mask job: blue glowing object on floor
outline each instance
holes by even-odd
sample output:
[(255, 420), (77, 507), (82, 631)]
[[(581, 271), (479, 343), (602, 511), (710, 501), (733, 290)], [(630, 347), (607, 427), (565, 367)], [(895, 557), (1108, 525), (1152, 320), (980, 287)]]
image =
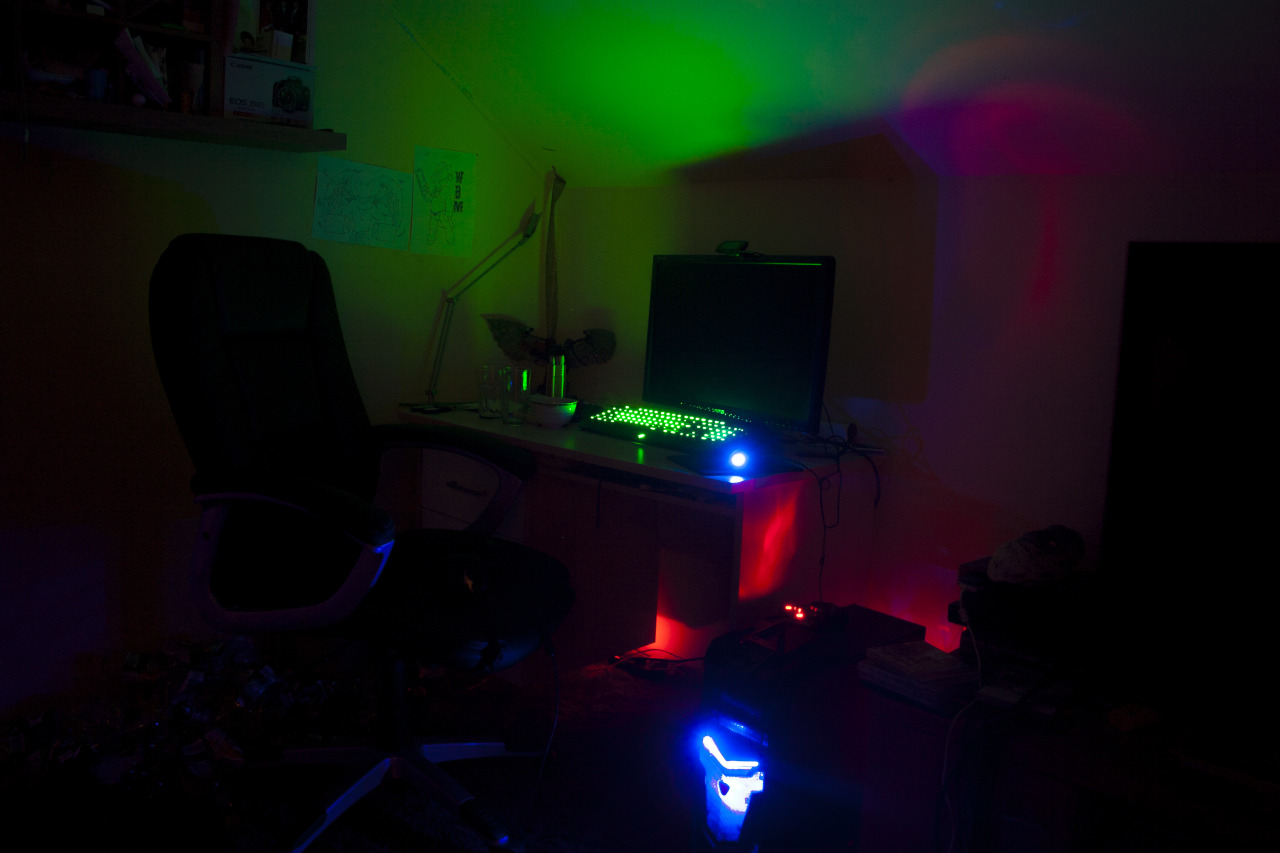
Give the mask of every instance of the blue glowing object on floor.
[(710, 753), (725, 770), (749, 770), (759, 766), (759, 762), (754, 760), (726, 760), (711, 735), (705, 735), (702, 740), (703, 747)]
[(730, 748), (729, 743), (741, 738), (721, 737), (732, 757), (727, 757), (712, 733), (701, 737), (699, 753), (704, 770), (706, 789), (707, 826), (717, 841), (732, 842), (739, 839), (752, 796), (764, 790), (764, 772), (758, 757), (739, 757), (738, 744)]

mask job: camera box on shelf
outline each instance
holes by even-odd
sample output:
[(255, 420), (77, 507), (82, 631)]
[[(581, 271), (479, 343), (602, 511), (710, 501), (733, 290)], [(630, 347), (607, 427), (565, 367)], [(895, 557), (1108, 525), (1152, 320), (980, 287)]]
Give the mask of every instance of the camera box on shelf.
[(314, 69), (304, 65), (243, 54), (229, 54), (226, 59), (225, 93), (224, 114), (228, 117), (239, 117), (309, 128), (313, 126)]

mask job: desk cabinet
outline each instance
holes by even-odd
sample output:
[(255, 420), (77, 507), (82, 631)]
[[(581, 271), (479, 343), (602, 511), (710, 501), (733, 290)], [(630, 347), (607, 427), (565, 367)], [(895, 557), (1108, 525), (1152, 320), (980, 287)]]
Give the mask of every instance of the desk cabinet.
[[(791, 572), (792, 564), (816, 565), (820, 516), (812, 503), (817, 493), (808, 472), (789, 472), (735, 484), (694, 474), (670, 463), (667, 452), (571, 429), (551, 430), (481, 421), (473, 412), (420, 417), (404, 412), (403, 421), (467, 426), (530, 450), (538, 457), (538, 473), (526, 484), (516, 511), (501, 532), (550, 554), (568, 566), (578, 601), (556, 636), (562, 666), (595, 663), (656, 641), (679, 655), (699, 656), (709, 641), (737, 624), (748, 624), (777, 610), (782, 596), (794, 591), (783, 588), (783, 579), (801, 576), (807, 598), (812, 598), (811, 572)], [(446, 503), (465, 503), (465, 494), (448, 493), (448, 482), (462, 480), (433, 469), (429, 461), (421, 473), (428, 503), (442, 493)], [(673, 631), (661, 636), (655, 629), (661, 614)]]
[(572, 667), (598, 662), (655, 641), (656, 614), (661, 611), (689, 626), (727, 626), (732, 614), (732, 597), (725, 591), (736, 587), (735, 559), (737, 526), (733, 500), (727, 506), (708, 503), (693, 495), (664, 494), (651, 483), (615, 481), (607, 471), (596, 471), (594, 476), (577, 471), (558, 470), (544, 465), (527, 489), (524, 505), (523, 540), (568, 565), (577, 596), (576, 605), (557, 635), (562, 665)]
[(499, 475), (490, 467), (458, 454), (433, 450), (422, 451), (420, 463), (424, 472), (430, 472), (430, 476), (422, 477), (421, 502), (421, 525), (428, 528), (463, 529), (480, 516), (499, 487)]

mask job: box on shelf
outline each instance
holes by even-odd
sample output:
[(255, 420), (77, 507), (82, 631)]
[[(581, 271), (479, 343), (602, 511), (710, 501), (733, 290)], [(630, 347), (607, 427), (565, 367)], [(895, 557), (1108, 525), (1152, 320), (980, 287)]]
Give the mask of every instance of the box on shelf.
[(309, 128), (313, 126), (314, 69), (307, 66), (245, 54), (229, 54), (226, 59), (224, 114), (228, 117), (239, 117)]
[(314, 0), (301, 0), (286, 2), (282, 0), (240, 0), (233, 40), (235, 50), (305, 64), (312, 63), (315, 23)]

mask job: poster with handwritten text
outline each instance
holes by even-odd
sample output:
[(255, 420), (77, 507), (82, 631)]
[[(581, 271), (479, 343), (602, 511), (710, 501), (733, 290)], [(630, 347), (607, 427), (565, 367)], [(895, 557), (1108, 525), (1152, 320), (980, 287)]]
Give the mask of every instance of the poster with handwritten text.
[(416, 146), (414, 155), (411, 252), (415, 253), (466, 257), (471, 254), (474, 222), (474, 174), (476, 155), (462, 152)]

